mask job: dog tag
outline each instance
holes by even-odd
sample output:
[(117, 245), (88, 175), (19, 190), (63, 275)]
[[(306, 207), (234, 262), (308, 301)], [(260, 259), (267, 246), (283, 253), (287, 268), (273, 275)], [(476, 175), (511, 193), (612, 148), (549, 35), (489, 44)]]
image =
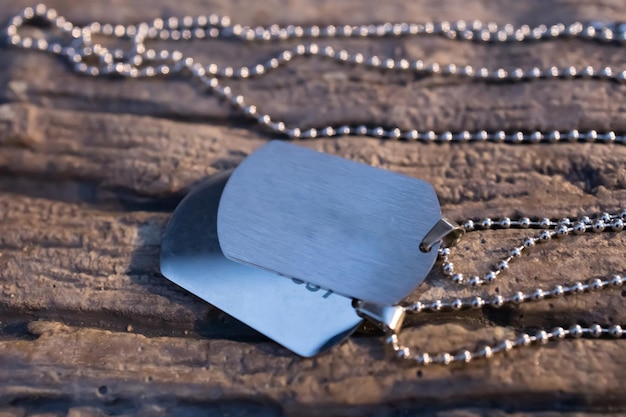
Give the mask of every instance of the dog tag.
[(439, 243), (432, 246), (429, 252), (420, 250), (420, 243), (442, 218), (438, 199), (432, 186), (424, 181), (279, 141), (273, 141), (249, 156), (235, 169), (224, 190), (218, 209), (218, 230), (219, 242), (225, 256), (235, 261), (315, 284), (346, 296), (387, 306), (402, 300), (423, 281), (435, 262)]
[(194, 294), (301, 356), (312, 356), (336, 344), (351, 334), (362, 321), (353, 307), (351, 299), (302, 281), (285, 278), (270, 272), (231, 261), (223, 256), (217, 237), (217, 215), (218, 203), (230, 172), (226, 172), (212, 177), (185, 197), (171, 217), (162, 240), (160, 264), (162, 274), (176, 284)]

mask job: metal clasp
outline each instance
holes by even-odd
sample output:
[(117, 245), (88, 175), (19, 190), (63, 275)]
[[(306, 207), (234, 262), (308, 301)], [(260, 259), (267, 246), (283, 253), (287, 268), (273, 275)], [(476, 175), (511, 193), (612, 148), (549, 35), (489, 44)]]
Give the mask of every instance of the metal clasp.
[(359, 315), (376, 325), (382, 330), (386, 332), (392, 332), (396, 333), (400, 331), (405, 317), (405, 308), (397, 305), (389, 306), (360, 301), (356, 304), (356, 310)]
[(422, 241), (419, 248), (424, 252), (430, 252), (433, 246), (439, 242), (442, 242), (445, 247), (455, 246), (465, 233), (465, 229), (454, 222), (446, 218), (441, 218), (427, 234)]

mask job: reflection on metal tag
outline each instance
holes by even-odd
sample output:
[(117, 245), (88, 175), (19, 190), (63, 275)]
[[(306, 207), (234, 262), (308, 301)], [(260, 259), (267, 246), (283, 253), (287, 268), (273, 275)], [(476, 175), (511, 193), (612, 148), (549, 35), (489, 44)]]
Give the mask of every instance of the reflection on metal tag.
[(404, 298), (422, 282), (434, 264), (437, 255), (438, 243), (428, 252), (420, 251), (420, 243), (441, 218), (439, 202), (432, 186), (424, 181), (274, 140), (251, 155), (234, 171), (223, 192), (218, 211), (218, 233), (220, 245), (227, 258), (286, 276), (303, 280), (346, 296), (380, 304), (393, 304)]
[(270, 272), (240, 264), (223, 257), (217, 238), (217, 212), (219, 199), (231, 172), (226, 172), (213, 177), (186, 196), (172, 215), (162, 240), (161, 253), (161, 273), (170, 280), (298, 354), (304, 356), (312, 356), (336, 344), (351, 334), (361, 322), (350, 299), (301, 281), (284, 278)]

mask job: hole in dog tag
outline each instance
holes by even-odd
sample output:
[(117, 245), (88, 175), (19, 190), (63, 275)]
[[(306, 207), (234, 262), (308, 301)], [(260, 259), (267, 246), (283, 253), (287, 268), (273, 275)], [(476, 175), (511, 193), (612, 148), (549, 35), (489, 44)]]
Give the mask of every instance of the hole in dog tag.
[(219, 200), (230, 173), (226, 172), (212, 177), (185, 197), (172, 215), (162, 240), (161, 253), (161, 272), (168, 279), (289, 349), (302, 356), (312, 356), (336, 344), (353, 332), (362, 320), (352, 306), (352, 300), (335, 293), (301, 281), (284, 278), (273, 273), (234, 262), (224, 257), (219, 245), (217, 235), (217, 212)]
[(389, 306), (404, 298), (423, 281), (436, 260), (438, 243), (428, 252), (420, 251), (420, 243), (441, 218), (439, 202), (432, 186), (424, 181), (275, 140), (252, 154), (234, 171), (223, 192), (218, 211), (218, 236), (223, 253), (232, 260), (312, 283), (346, 296)]

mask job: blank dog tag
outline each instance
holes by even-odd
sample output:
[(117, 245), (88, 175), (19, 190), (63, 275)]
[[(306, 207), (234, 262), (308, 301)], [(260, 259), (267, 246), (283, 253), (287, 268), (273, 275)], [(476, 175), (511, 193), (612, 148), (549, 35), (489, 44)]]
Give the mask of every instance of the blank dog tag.
[(335, 293), (301, 281), (284, 278), (273, 273), (234, 262), (223, 256), (217, 237), (217, 212), (219, 199), (230, 173), (224, 173), (213, 177), (186, 196), (172, 215), (162, 240), (161, 253), (161, 273), (173, 282), (293, 351), (303, 356), (312, 356), (338, 343), (354, 331), (361, 321), (352, 305), (352, 300)]
[(315, 284), (346, 296), (384, 305), (393, 304), (404, 298), (423, 281), (435, 262), (438, 244), (428, 252), (420, 251), (420, 242), (442, 217), (438, 200), (433, 187), (424, 181), (275, 140), (249, 156), (232, 174), (223, 192), (218, 211), (218, 230), (219, 242), (225, 256), (235, 261)]

